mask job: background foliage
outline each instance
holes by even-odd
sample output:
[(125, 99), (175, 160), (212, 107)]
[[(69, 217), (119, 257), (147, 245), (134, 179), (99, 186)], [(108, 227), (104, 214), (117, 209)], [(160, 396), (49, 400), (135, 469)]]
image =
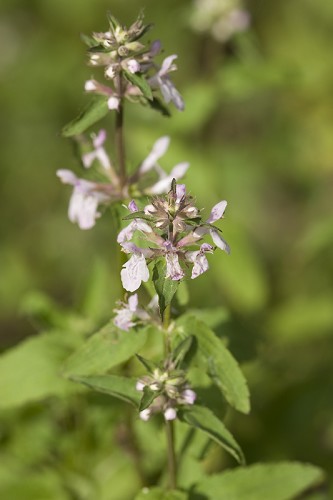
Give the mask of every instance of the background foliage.
[[(1, 457), (0, 492), (4, 498), (28, 499), (107, 498), (111, 486), (115, 499), (130, 498), (139, 485), (140, 470), (132, 466), (136, 455), (130, 437), (122, 434), (125, 406), (112, 400), (86, 392), (79, 393), (58, 377), (60, 363), (78, 343), (78, 337), (95, 330), (108, 320), (120, 290), (114, 258), (114, 232), (107, 214), (92, 231), (82, 232), (65, 218), (69, 193), (55, 177), (55, 169), (76, 167), (71, 142), (60, 137), (60, 130), (87, 101), (82, 83), (91, 76), (91, 68), (84, 66), (85, 48), (78, 34), (106, 29), (105, 12), (109, 9), (125, 23), (130, 23), (143, 5), (147, 19), (156, 25), (150, 36), (162, 39), (166, 54), (179, 53), (178, 70), (174, 80), (186, 100), (186, 111), (168, 120), (148, 110), (129, 109), (126, 118), (128, 157), (133, 168), (159, 136), (169, 134), (173, 140), (166, 159), (170, 169), (177, 161), (191, 161), (186, 185), (198, 197), (198, 206), (211, 206), (224, 197), (229, 203), (223, 232), (232, 249), (232, 256), (211, 260), (212, 272), (191, 283), (190, 291), (195, 307), (211, 307), (224, 304), (230, 312), (220, 319), (220, 333), (248, 376), (252, 400), (251, 416), (228, 414), (228, 424), (244, 451), (248, 462), (293, 459), (314, 463), (333, 473), (333, 300), (332, 109), (333, 65), (331, 56), (333, 5), (325, 0), (266, 1), (252, 0), (247, 3), (252, 19), (251, 29), (222, 46), (207, 33), (195, 33), (188, 22), (194, 5), (188, 0), (163, 2), (80, 0), (2, 0), (0, 21), (1, 193), (2, 230), (0, 298), (1, 349), (5, 351), (26, 337), (51, 327), (62, 340), (63, 347), (55, 351), (48, 336), (38, 352), (29, 343), (24, 354), (11, 356), (0, 367), (0, 427)], [(138, 448), (149, 449), (149, 459), (143, 466), (153, 480), (163, 459), (163, 450), (155, 446), (156, 437), (143, 422), (134, 422), (140, 437)], [(47, 373), (50, 397), (37, 403), (40, 380), (33, 375), (24, 382), (20, 396), (20, 370), (23, 364)], [(232, 463), (213, 445), (203, 464), (212, 473)], [(189, 461), (182, 472), (184, 485), (196, 472)], [(54, 364), (43, 366), (43, 357), (51, 351)], [(7, 366), (13, 366), (9, 379)], [(21, 476), (20, 486), (13, 478)]]

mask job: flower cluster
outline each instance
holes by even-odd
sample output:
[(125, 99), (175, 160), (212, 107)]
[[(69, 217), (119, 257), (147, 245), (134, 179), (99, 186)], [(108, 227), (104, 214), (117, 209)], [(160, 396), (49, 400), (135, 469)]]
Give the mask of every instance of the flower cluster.
[[(163, 258), (166, 264), (166, 278), (173, 280), (180, 280), (185, 277), (185, 272), (188, 267), (192, 266), (191, 276), (192, 280), (207, 271), (209, 266), (206, 254), (214, 251), (216, 247), (229, 253), (229, 247), (220, 234), (220, 230), (212, 224), (222, 218), (227, 205), (227, 201), (222, 201), (215, 205), (207, 219), (203, 220), (199, 210), (195, 207), (193, 198), (186, 194), (185, 185), (178, 184), (173, 180), (171, 189), (168, 194), (162, 197), (156, 197), (140, 212), (135, 202), (131, 202), (128, 207), (131, 213), (127, 218), (131, 219), (130, 223), (119, 233), (117, 240), (124, 252), (131, 255), (130, 259), (125, 263), (121, 272), (122, 285), (125, 289), (132, 292), (139, 288), (142, 281), (146, 282), (149, 278), (149, 272), (147, 261)], [(131, 240), (138, 233), (146, 245), (139, 246)], [(208, 234), (210, 235), (215, 246), (201, 241)]]
[[(85, 91), (107, 96), (108, 108), (117, 110), (123, 97), (131, 101), (146, 101), (153, 100), (152, 91), (160, 90), (164, 99), (167, 104), (171, 102), (180, 110), (184, 110), (184, 102), (171, 80), (169, 74), (177, 69), (174, 61), (178, 56), (172, 55), (165, 58), (161, 66), (153, 60), (161, 52), (161, 45), (159, 41), (154, 41), (148, 48), (138, 40), (148, 31), (151, 25), (144, 25), (142, 15), (128, 28), (122, 26), (113, 16), (109, 15), (109, 30), (101, 33), (93, 33), (91, 37), (84, 36), (84, 41), (89, 45), (88, 56), (88, 62), (92, 67), (100, 66), (105, 68), (104, 75), (110, 85), (100, 83), (94, 79), (89, 79), (85, 84)], [(124, 75), (126, 81), (120, 81), (119, 74)]]
[(218, 42), (224, 42), (231, 38), (235, 33), (243, 31), (249, 27), (250, 21), (250, 16), (248, 11), (243, 6), (242, 0), (195, 0), (194, 5), (194, 9), (191, 21), (193, 28), (199, 31), (209, 31)]
[(113, 321), (116, 326), (122, 330), (127, 331), (131, 328), (139, 324), (146, 323), (154, 323), (152, 322), (160, 323), (158, 312), (158, 297), (155, 295), (145, 309), (139, 306), (137, 293), (128, 297), (127, 301), (117, 301), (117, 308), (113, 309), (116, 314)]
[(139, 415), (142, 420), (146, 421), (154, 414), (159, 413), (163, 413), (165, 420), (174, 420), (177, 416), (177, 410), (180, 405), (193, 405), (196, 399), (196, 393), (191, 389), (186, 381), (185, 374), (183, 370), (176, 370), (172, 365), (168, 368), (163, 369), (155, 368), (151, 374), (138, 380), (135, 388), (139, 391), (150, 391), (153, 400), (149, 407), (142, 410)]
[(62, 182), (73, 186), (73, 193), (70, 201), (68, 214), (71, 221), (78, 224), (81, 229), (90, 229), (95, 225), (96, 219), (100, 216), (99, 207), (110, 203), (127, 199), (131, 196), (137, 196), (166, 193), (170, 187), (173, 178), (179, 179), (184, 176), (189, 166), (188, 162), (183, 162), (176, 165), (168, 175), (159, 164), (159, 160), (167, 151), (170, 141), (169, 137), (165, 136), (156, 141), (147, 157), (142, 161), (134, 173), (122, 184), (118, 175), (104, 147), (106, 136), (105, 130), (101, 130), (98, 134), (92, 136), (92, 148), (84, 153), (81, 158), (83, 166), (85, 170), (93, 169), (93, 174), (98, 178), (98, 182), (78, 177), (74, 172), (66, 169), (61, 169), (56, 172)]

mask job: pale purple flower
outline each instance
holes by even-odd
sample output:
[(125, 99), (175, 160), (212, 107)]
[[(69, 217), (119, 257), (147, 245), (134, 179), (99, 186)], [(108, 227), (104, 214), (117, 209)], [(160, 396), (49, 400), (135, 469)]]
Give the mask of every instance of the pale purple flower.
[(185, 389), (182, 393), (181, 396), (185, 404), (193, 405), (196, 399), (196, 394), (193, 390), (189, 389)]
[(128, 297), (128, 303), (120, 302), (119, 307), (115, 309), (116, 315), (113, 321), (116, 326), (121, 329), (127, 331), (132, 327), (135, 326), (137, 320), (142, 320), (140, 321), (148, 320), (150, 316), (143, 309), (139, 307), (138, 302), (138, 298), (137, 294), (134, 294)]
[(154, 76), (149, 79), (149, 83), (153, 89), (159, 87), (164, 99), (167, 104), (173, 102), (176, 107), (180, 110), (184, 110), (184, 101), (172, 82), (169, 76), (170, 72), (176, 70), (176, 65), (172, 62), (179, 56), (175, 55), (171, 55), (164, 59), (161, 67)]
[(183, 162), (176, 165), (172, 170), (169, 175), (161, 176), (160, 180), (155, 183), (154, 185), (147, 189), (147, 193), (156, 195), (161, 194), (169, 190), (173, 179), (178, 180), (182, 178), (185, 174), (189, 167), (189, 162)]
[[(123, 229), (119, 233), (117, 238), (117, 242), (121, 244), (132, 239), (133, 235), (136, 230), (142, 231), (144, 233), (151, 233), (152, 231), (151, 227), (147, 223), (142, 220), (138, 218), (133, 220)], [(138, 207), (133, 199), (128, 206), (129, 210), (133, 213), (138, 212)]]
[(129, 72), (134, 74), (135, 73), (139, 71), (140, 71), (140, 65), (138, 61), (134, 59), (130, 59), (126, 61), (126, 65)]
[(210, 245), (205, 243), (201, 245), (200, 250), (196, 251), (190, 251), (186, 252), (185, 256), (186, 260), (193, 263), (191, 279), (194, 279), (208, 270), (209, 266), (208, 261), (204, 253), (210, 252), (208, 253), (213, 253), (213, 247)]
[(93, 182), (78, 178), (71, 170), (62, 169), (57, 171), (57, 175), (63, 183), (69, 184), (74, 187), (69, 206), (68, 215), (71, 222), (76, 222), (81, 229), (89, 229), (95, 225), (95, 221), (101, 215), (98, 211), (98, 205), (106, 201), (109, 198), (104, 194), (97, 190), (97, 184)]
[(149, 278), (149, 273), (144, 254), (139, 252), (133, 254), (129, 260), (125, 263), (121, 271), (121, 278), (124, 289), (128, 291), (132, 292), (138, 289), (142, 282), (147, 282)]
[(179, 259), (177, 253), (167, 253), (165, 256), (167, 268), (166, 269), (166, 278), (170, 278), (173, 280), (179, 280), (183, 278), (185, 274), (181, 267), (179, 263)]
[(170, 142), (170, 138), (167, 136), (163, 136), (157, 140), (154, 144), (150, 153), (141, 164), (139, 168), (140, 175), (150, 170), (156, 166), (157, 162), (166, 152), (169, 146)]
[(165, 419), (170, 421), (171, 420), (175, 420), (177, 416), (177, 410), (175, 408), (169, 407), (164, 411), (164, 415)]
[(102, 166), (106, 170), (111, 170), (111, 163), (109, 158), (103, 146), (106, 139), (106, 131), (102, 129), (97, 135), (93, 137), (93, 142), (94, 150), (83, 155), (82, 158), (83, 165), (87, 168), (91, 166), (94, 160), (98, 160)]

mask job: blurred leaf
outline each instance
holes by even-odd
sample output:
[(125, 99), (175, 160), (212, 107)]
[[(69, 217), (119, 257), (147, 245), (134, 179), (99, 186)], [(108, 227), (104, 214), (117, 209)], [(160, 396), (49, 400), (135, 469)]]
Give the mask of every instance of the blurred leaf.
[(64, 366), (64, 373), (66, 376), (77, 375), (86, 375), (101, 374), (131, 358), (142, 348), (146, 341), (147, 337), (147, 329), (143, 328), (135, 330), (125, 331), (118, 329), (111, 320), (107, 325), (88, 339), (66, 362)]
[[(189, 308), (185, 314), (185, 315), (190, 316), (195, 316), (199, 320), (203, 322), (208, 326), (213, 329), (217, 328), (220, 325), (228, 321), (230, 316), (229, 312), (226, 308), (222, 307), (214, 307), (210, 308), (197, 309)], [(178, 298), (178, 292), (177, 295)]]
[(268, 297), (268, 291), (267, 276), (263, 267), (262, 260), (254, 248), (252, 242), (248, 239), (244, 229), (229, 225), (226, 231), (226, 238), (231, 248), (231, 254), (226, 258), (216, 258), (212, 263), (212, 271), (215, 271), (216, 280), (219, 286), (224, 292), (226, 296), (237, 310), (246, 311), (255, 311), (264, 307)]
[(152, 91), (150, 86), (144, 77), (138, 74), (132, 73), (128, 72), (130, 71), (123, 70), (125, 76), (128, 81), (140, 89), (142, 93), (148, 100), (152, 100), (153, 98)]
[(75, 382), (83, 384), (96, 391), (110, 395), (132, 404), (137, 407), (139, 406), (141, 396), (140, 392), (136, 390), (136, 379), (112, 375), (102, 375), (100, 376), (85, 377), (77, 376), (71, 376), (70, 379)]
[(154, 369), (155, 369), (159, 366), (154, 362), (145, 358), (138, 354), (136, 354), (137, 359), (139, 360), (142, 365), (146, 368), (149, 373), (153, 373)]
[(329, 293), (326, 295), (320, 295), (305, 297), (297, 297), (276, 308), (272, 313), (268, 321), (268, 329), (275, 337), (277, 341), (289, 342), (298, 341), (304, 342), (307, 339), (317, 338), (321, 335), (325, 335), (332, 336), (333, 320), (333, 296)]
[(323, 481), (323, 471), (320, 469), (311, 465), (294, 462), (283, 462), (272, 464), (257, 464), (244, 468), (240, 468), (206, 478), (201, 481), (195, 488), (195, 492), (203, 495), (211, 500), (291, 500), (295, 498), (307, 489), (313, 486), (317, 485)]
[(85, 107), (78, 117), (73, 120), (64, 127), (62, 131), (63, 136), (67, 137), (71, 137), (82, 133), (91, 126), (108, 114), (109, 110), (107, 102), (109, 100), (103, 96), (95, 96), (91, 102)]
[(163, 104), (161, 100), (156, 97), (153, 97), (153, 99), (147, 101), (148, 105), (154, 110), (158, 111), (164, 116), (170, 117), (172, 115), (171, 114), (168, 108)]
[(181, 369), (182, 363), (183, 361), (186, 356), (191, 348), (193, 344), (194, 338), (194, 336), (189, 336), (178, 344), (175, 348), (172, 354), (172, 358), (174, 363), (176, 367), (180, 367)]
[(162, 317), (167, 306), (171, 303), (172, 299), (176, 292), (179, 284), (179, 282), (166, 277), (166, 266), (165, 259), (160, 259), (155, 265), (153, 271), (153, 281), (155, 289), (158, 295), (160, 312)]
[(153, 488), (144, 488), (135, 498), (135, 500), (188, 500), (188, 494), (180, 491), (172, 490), (173, 491), (163, 489), (158, 487)]
[(229, 404), (238, 410), (244, 413), (248, 413), (250, 409), (249, 393), (246, 381), (241, 371), (237, 362), (228, 350), (210, 328), (201, 321), (193, 317), (184, 316), (177, 320), (178, 331), (181, 337), (194, 335), (198, 341), (199, 353), (203, 356), (205, 363), (207, 372), (212, 378), (215, 384), (219, 387)]
[(21, 473), (19, 479), (16, 477), (15, 481), (6, 483), (0, 485), (0, 495), (2, 499), (23, 500), (69, 500), (69, 497), (62, 485), (62, 480), (55, 473), (45, 470), (37, 473), (31, 471), (28, 476)]
[(13, 348), (5, 352), (0, 358), (0, 408), (8, 408), (39, 400), (53, 395), (62, 396), (74, 392), (68, 381), (63, 379), (61, 375), (61, 367), (64, 361), (68, 356), (80, 343), (76, 336), (69, 335), (68, 332), (54, 332), (38, 335), (22, 342)]
[(199, 429), (208, 435), (208, 436), (215, 441), (234, 457), (238, 463), (243, 464), (245, 463), (245, 459), (241, 449), (231, 434), (220, 420), (207, 408), (195, 405), (181, 409), (178, 414), (181, 421), (185, 422), (195, 428)]

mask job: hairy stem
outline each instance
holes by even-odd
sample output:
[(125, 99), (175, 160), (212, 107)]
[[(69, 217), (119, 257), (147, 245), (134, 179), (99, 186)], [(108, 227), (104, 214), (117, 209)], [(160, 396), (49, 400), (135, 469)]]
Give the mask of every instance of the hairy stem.
[(119, 170), (119, 175), (121, 186), (122, 188), (125, 184), (127, 179), (126, 172), (126, 159), (125, 154), (124, 133), (124, 129), (123, 125), (124, 119), (124, 106), (123, 102), (124, 88), (124, 82), (123, 78), (122, 71), (119, 71), (116, 82), (118, 96), (119, 98), (119, 106), (116, 112), (115, 133), (115, 139), (117, 154)]
[[(166, 427), (167, 445), (168, 461), (169, 483), (169, 489), (176, 489), (177, 485), (177, 463), (175, 449), (174, 426), (174, 422), (166, 419), (165, 423)], [(165, 358), (169, 357), (171, 350), (170, 334), (168, 330), (170, 324), (171, 314), (171, 303), (166, 308), (163, 315), (163, 323), (165, 339)]]

